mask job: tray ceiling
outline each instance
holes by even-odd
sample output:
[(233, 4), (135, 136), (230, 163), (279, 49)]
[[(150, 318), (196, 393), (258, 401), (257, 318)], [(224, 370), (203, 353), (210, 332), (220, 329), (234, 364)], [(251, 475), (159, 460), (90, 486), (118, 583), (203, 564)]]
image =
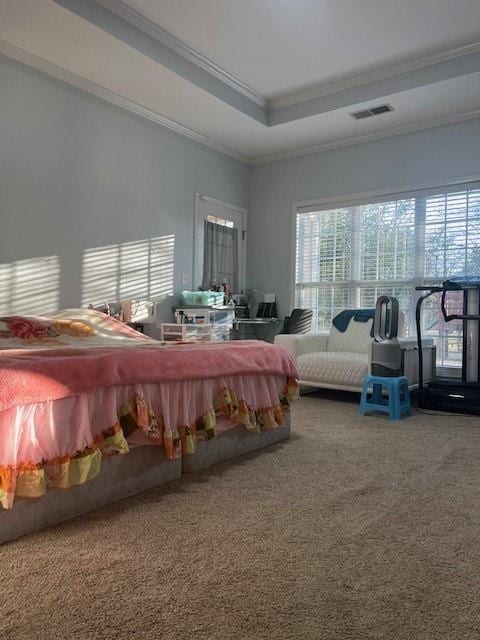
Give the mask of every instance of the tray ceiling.
[[(256, 163), (392, 135), (480, 115), (480, 35), (475, 31), (480, 23), (479, 0), (402, 0), (366, 0), (360, 4), (341, 0), (241, 0), (154, 0), (38, 0), (0, 0), (0, 49), (2, 53), (240, 159)], [(349, 113), (384, 103), (392, 104), (394, 111), (365, 121), (354, 121)]]

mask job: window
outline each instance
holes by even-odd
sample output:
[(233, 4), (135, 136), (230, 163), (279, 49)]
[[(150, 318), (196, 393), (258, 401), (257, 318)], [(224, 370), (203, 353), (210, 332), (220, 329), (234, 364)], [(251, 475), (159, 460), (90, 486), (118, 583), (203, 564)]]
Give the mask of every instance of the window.
[(228, 228), (234, 228), (234, 221), (230, 220), (228, 220), (212, 215), (207, 215), (207, 221), (222, 226), (224, 226)]
[[(463, 185), (443, 191), (436, 190), (352, 206), (320, 210), (314, 207), (300, 208), (297, 212), (295, 306), (312, 308), (314, 312), (314, 328), (319, 332), (328, 331), (333, 317), (343, 308), (373, 307), (379, 295), (384, 294), (396, 296), (405, 315), (407, 333), (415, 334), (415, 306), (419, 294), (414, 290), (417, 285), (440, 283), (452, 276), (480, 274), (480, 185)], [(424, 322), (426, 334), (436, 339), (439, 363), (444, 366), (458, 366), (461, 361), (461, 322), (443, 323), (438, 300), (435, 295), (424, 310)], [(453, 306), (460, 301), (452, 299)]]
[(332, 317), (339, 311), (349, 306), (349, 291), (348, 282), (350, 278), (354, 223), (353, 209), (343, 209), (318, 213), (299, 214), (297, 220), (296, 298), (296, 307), (313, 308), (317, 330), (324, 331), (330, 327)]

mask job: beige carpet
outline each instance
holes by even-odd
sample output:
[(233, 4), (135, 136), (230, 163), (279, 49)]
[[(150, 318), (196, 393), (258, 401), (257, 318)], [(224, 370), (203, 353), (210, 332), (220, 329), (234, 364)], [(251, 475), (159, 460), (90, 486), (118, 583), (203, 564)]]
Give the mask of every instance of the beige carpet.
[(184, 479), (65, 524), (0, 547), (0, 638), (7, 639), (202, 639), (317, 639), (467, 640), (480, 638), (480, 419), (418, 415), (394, 424), (381, 417), (357, 418), (357, 405), (343, 396), (321, 393), (303, 398), (295, 406), (293, 439), (256, 454), (218, 466), (193, 479)]

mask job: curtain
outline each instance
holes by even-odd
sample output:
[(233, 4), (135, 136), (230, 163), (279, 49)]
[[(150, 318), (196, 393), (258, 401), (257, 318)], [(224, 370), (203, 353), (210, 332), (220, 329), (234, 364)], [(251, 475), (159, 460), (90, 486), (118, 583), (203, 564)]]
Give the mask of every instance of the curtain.
[(208, 221), (204, 222), (204, 259), (202, 288), (206, 290), (210, 289), (214, 281), (218, 284), (226, 282), (230, 292), (235, 293), (239, 293), (238, 236), (238, 229), (225, 226)]

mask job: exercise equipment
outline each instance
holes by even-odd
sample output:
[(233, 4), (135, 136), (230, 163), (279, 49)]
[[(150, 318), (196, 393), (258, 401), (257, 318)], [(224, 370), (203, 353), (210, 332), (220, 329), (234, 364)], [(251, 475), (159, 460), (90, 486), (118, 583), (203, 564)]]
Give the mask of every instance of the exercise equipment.
[[(454, 278), (447, 280), (438, 286), (420, 286), (415, 289), (424, 292), (417, 301), (416, 310), (416, 320), (419, 363), (419, 379), (418, 404), (421, 408), (459, 413), (468, 413), (480, 415), (480, 280), (480, 276)], [(435, 376), (432, 382), (426, 385), (423, 380), (423, 361), (421, 315), (423, 303), (433, 295), (441, 293), (441, 312), (446, 323), (456, 320), (462, 320), (462, 358), (461, 377), (445, 376)], [(461, 293), (463, 296), (462, 313), (448, 313), (448, 294), (454, 292)]]

